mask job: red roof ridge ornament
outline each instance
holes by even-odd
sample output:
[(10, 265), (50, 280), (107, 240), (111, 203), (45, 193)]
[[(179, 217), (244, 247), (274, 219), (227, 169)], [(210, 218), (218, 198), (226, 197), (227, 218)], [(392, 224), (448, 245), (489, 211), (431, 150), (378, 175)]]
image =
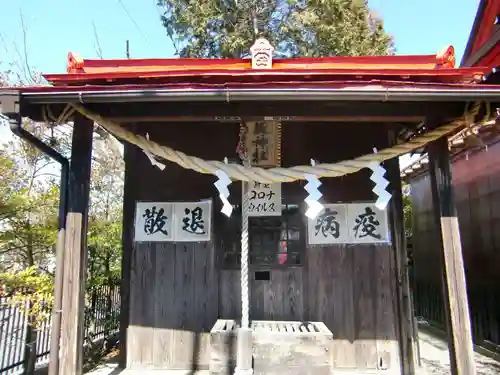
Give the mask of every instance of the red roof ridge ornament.
[(436, 56), (437, 62), (437, 68), (447, 68), (451, 69), (455, 68), (456, 60), (455, 54), (454, 47), (450, 45), (444, 48), (440, 51), (438, 53)]
[(68, 53), (67, 64), (67, 73), (83, 73), (84, 60), (82, 59), (78, 53), (74, 53), (70, 52)]
[(254, 43), (250, 49), (251, 54), (252, 58), (252, 69), (272, 69), (273, 63), (273, 58), (274, 48), (266, 38), (260, 37)]

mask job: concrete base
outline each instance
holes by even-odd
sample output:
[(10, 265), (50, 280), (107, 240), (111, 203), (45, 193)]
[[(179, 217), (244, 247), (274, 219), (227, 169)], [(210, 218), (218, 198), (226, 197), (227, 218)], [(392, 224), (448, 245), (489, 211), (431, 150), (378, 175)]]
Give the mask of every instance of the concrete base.
[(118, 365), (107, 365), (105, 366), (101, 366), (87, 374), (90, 375), (210, 375), (210, 372), (207, 370), (198, 371), (186, 370), (172, 370), (150, 369), (144, 369), (140, 368), (134, 369), (121, 369), (116, 366)]
[[(447, 348), (447, 344), (440, 338), (421, 330), (419, 333), (421, 355), (424, 368), (416, 370), (416, 375), (450, 375), (449, 358)], [(100, 365), (95, 369), (88, 373), (88, 375), (210, 375), (209, 370), (195, 371), (149, 369), (145, 367), (121, 370), (115, 364)], [(496, 375), (500, 374), (500, 363), (492, 359), (476, 353), (475, 357), (478, 375)], [(370, 371), (348, 370), (340, 370), (336, 369), (333, 374), (338, 375), (401, 375), (397, 368), (392, 371)], [(289, 375), (285, 371), (282, 375)]]
[(253, 358), (252, 345), (253, 331), (249, 328), (239, 328), (237, 331), (237, 350), (236, 367), (234, 375), (253, 375), (253, 369), (252, 362)]

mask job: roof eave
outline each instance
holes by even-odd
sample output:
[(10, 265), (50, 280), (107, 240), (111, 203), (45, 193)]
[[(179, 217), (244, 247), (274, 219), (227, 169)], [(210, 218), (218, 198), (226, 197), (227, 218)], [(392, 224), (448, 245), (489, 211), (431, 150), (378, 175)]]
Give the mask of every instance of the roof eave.
[(462, 68), (471, 68), (473, 67), (492, 52), (495, 47), (500, 43), (500, 28), (498, 28), (482, 46), (474, 53), (462, 61)]
[(203, 78), (203, 82), (209, 82), (209, 80), (226, 78), (246, 80), (258, 78), (263, 81), (280, 77), (328, 77), (363, 77), (367, 79), (379, 79), (383, 77), (405, 77), (409, 81), (413, 78), (442, 79), (467, 79), (472, 80), (481, 78), (490, 70), (486, 67), (475, 67), (471, 68), (453, 69), (447, 68), (441, 69), (368, 69), (276, 69), (263, 71), (259, 70), (240, 69), (234, 70), (206, 70), (162, 71), (124, 72), (74, 74), (58, 74), (46, 75), (45, 79), (51, 84), (58, 85), (94, 84), (98, 82), (111, 82), (116, 85), (121, 80), (146, 80), (150, 82), (161, 80)]
[[(129, 71), (154, 70), (173, 70), (182, 69), (186, 70), (207, 69), (211, 66), (218, 66), (222, 69), (242, 68), (251, 69), (251, 59), (201, 58), (179, 58), (157, 59), (82, 59), (78, 54), (69, 52), (67, 62), (67, 73), (84, 73)], [(435, 67), (442, 65), (449, 66), (454, 60), (454, 50), (453, 46), (448, 46), (435, 55), (394, 55), (372, 56), (346, 56), (324, 57), (277, 58), (273, 59), (273, 67), (278, 68), (295, 68), (303, 66), (313, 67), (329, 65), (334, 66), (358, 65), (385, 66), (402, 65), (408, 67), (424, 65)]]
[[(496, 119), (492, 119), (484, 123), (480, 123), (469, 127), (452, 136), (448, 136), (448, 140), (450, 152), (452, 158), (458, 157), (463, 154), (469, 152), (477, 152), (486, 149), (489, 143), (493, 141), (494, 143), (498, 142), (498, 138), (500, 131)], [(407, 182), (428, 172), (428, 157), (427, 153), (424, 153), (416, 160), (401, 170), (401, 177)]]
[(383, 102), (414, 101), (456, 101), (461, 102), (477, 100), (500, 101), (500, 86), (487, 88), (479, 86), (475, 88), (422, 88), (378, 87), (328, 88), (287, 88), (283, 89), (271, 88), (240, 89), (236, 88), (216, 89), (159, 89), (97, 90), (87, 90), (83, 87), (81, 91), (69, 90), (62, 89), (58, 91), (51, 90), (35, 92), (25, 91), (19, 91), (23, 101), (33, 104), (61, 104), (74, 102), (87, 103), (142, 102), (187, 102), (191, 101), (206, 102), (279, 101), (302, 101), (306, 100), (321, 101), (379, 101)]
[(471, 53), (472, 48), (478, 32), (480, 27), (481, 23), (487, 3), (487, 0), (481, 0), (475, 17), (471, 32), (468, 39), (464, 53), (461, 60), (460, 67), (466, 66), (466, 63)]

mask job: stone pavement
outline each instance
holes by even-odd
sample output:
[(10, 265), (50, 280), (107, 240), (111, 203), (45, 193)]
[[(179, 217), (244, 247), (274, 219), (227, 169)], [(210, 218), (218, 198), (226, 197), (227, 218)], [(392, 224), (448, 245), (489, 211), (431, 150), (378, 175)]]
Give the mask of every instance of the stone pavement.
[[(441, 339), (421, 330), (419, 332), (419, 338), (421, 359), (424, 369), (423, 374), (432, 375), (450, 375), (450, 363), (447, 343)], [(475, 358), (477, 375), (500, 375), (500, 363), (490, 358), (475, 352)]]
[[(418, 371), (418, 375), (450, 375), (450, 364), (447, 343), (443, 340), (426, 331), (420, 330), (419, 335), (420, 351), (423, 368)], [(194, 374), (190, 371), (169, 371), (140, 369), (128, 370), (121, 370), (116, 368), (116, 364), (102, 365), (87, 374), (90, 375), (209, 375), (208, 371), (199, 371)], [(478, 353), (475, 353), (477, 375), (500, 375), (500, 362), (494, 360)], [(350, 375), (361, 374), (358, 372), (349, 372)], [(348, 375), (344, 371), (337, 374), (343, 374)], [(382, 371), (377, 374), (384, 374)]]

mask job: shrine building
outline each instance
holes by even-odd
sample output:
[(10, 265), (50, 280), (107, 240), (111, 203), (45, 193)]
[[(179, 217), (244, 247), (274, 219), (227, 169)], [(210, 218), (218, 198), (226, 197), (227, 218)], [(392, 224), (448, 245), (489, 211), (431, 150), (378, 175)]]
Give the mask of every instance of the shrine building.
[[(452, 191), (447, 137), (476, 124), (490, 120), (500, 101), (500, 85), (484, 83), (491, 67), (456, 67), (453, 46), (431, 55), (306, 58), (273, 59), (273, 47), (264, 39), (257, 39), (249, 59), (84, 59), (70, 52), (65, 74), (44, 74), (49, 85), (0, 90), (1, 113), (9, 117), (12, 129), (28, 141), (37, 143), (22, 127), (21, 119), (73, 124), (72, 153), (63, 185), (68, 192), (66, 223), (59, 249), (56, 291), (61, 307), (60, 354), (57, 367), (61, 375), (82, 375), (84, 291), (87, 247), (86, 235), (93, 131), (95, 123), (116, 137), (124, 146), (125, 171), (121, 302), (120, 365), (126, 369), (205, 370), (215, 374), (415, 374), (418, 370), (414, 315), (408, 279), (399, 157), (410, 152), (428, 152), (435, 198), (432, 220), (442, 239), (436, 249), (437, 266), (444, 274), (443, 298), (449, 308), (447, 318), (453, 374), (475, 374), (468, 305), (455, 205)], [(50, 154), (50, 146), (37, 144)]]

